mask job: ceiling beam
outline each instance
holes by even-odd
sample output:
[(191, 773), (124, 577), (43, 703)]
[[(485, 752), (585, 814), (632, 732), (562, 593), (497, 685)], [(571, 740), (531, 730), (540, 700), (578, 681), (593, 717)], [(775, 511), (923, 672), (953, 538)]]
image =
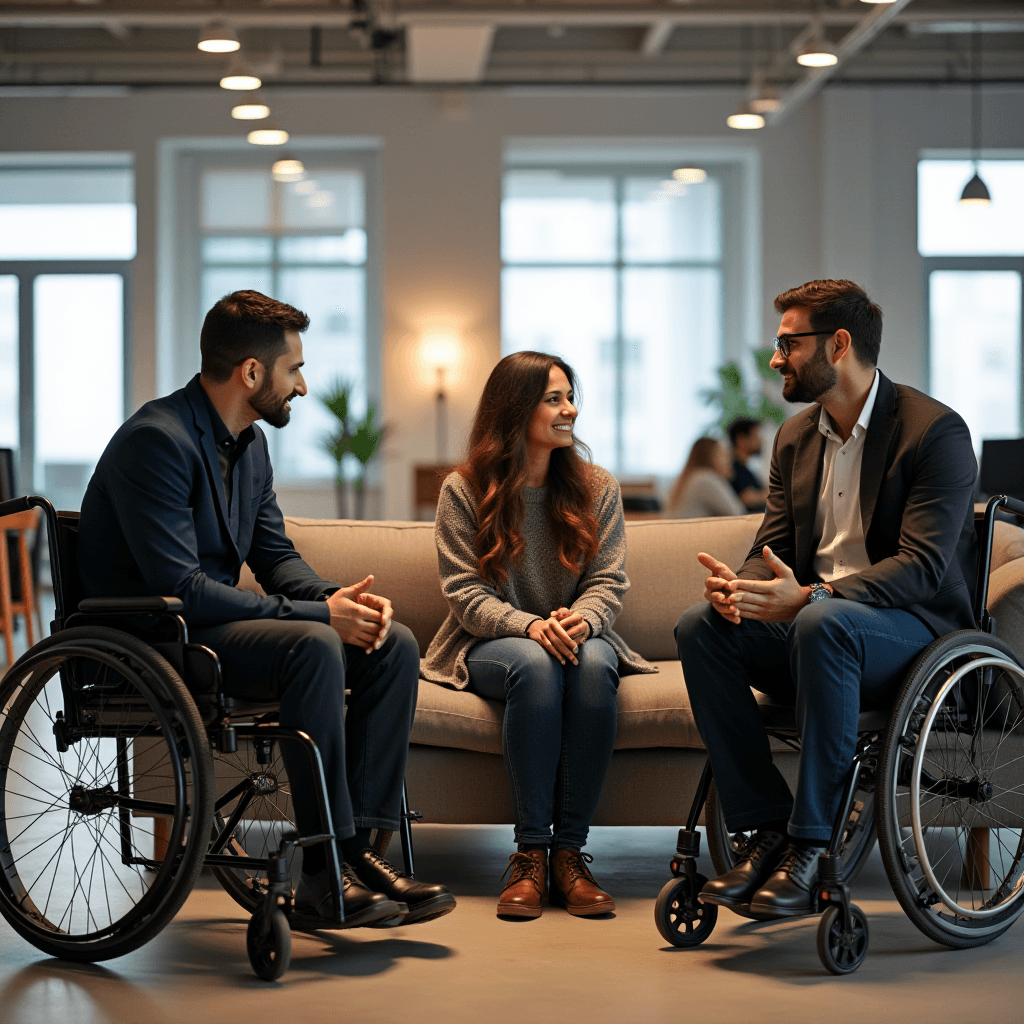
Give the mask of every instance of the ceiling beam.
[(895, 0), (884, 6), (878, 5), (858, 23), (840, 42), (837, 48), (837, 63), (827, 67), (809, 69), (800, 81), (781, 94), (779, 108), (767, 117), (769, 125), (778, 125), (816, 93), (832, 76), (869, 44), (910, 4), (913, 0)]
[[(485, 23), (496, 27), (603, 26), (644, 26), (663, 22), (678, 27), (804, 26), (815, 16), (804, 6), (772, 11), (758, 5), (746, 10), (675, 11), (663, 8), (647, 10), (596, 9), (590, 10), (476, 10), (463, 13), (444, 9), (433, 11), (399, 11), (389, 19), (389, 24), (404, 27), (412, 25), (477, 26)], [(200, 28), (215, 17), (237, 28), (307, 28), (318, 25), (324, 28), (349, 28), (353, 17), (350, 11), (320, 8), (276, 9), (271, 8), (237, 9), (213, 6), (189, 10), (129, 8), (123, 5), (91, 4), (64, 9), (14, 8), (5, 4), (0, 11), (0, 26), (44, 27), (103, 27), (115, 23), (133, 27)], [(1002, 26), (1024, 23), (1024, 10), (980, 8), (970, 11), (970, 21), (951, 18), (951, 11), (918, 11), (902, 14), (890, 13), (888, 21), (909, 26), (944, 24), (947, 29), (958, 24), (990, 23)], [(863, 22), (855, 8), (826, 10), (820, 17), (823, 25), (841, 27)]]

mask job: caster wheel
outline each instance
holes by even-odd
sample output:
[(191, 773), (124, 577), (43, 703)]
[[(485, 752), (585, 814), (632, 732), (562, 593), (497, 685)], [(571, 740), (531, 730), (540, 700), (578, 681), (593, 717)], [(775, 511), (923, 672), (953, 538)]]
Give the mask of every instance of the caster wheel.
[(707, 939), (717, 923), (718, 905), (700, 903), (695, 895), (708, 880), (704, 875), (696, 874), (696, 892), (690, 892), (690, 881), (686, 876), (676, 877), (667, 882), (658, 895), (655, 906), (655, 921), (660, 934), (667, 942), (677, 947), (689, 947), (699, 945)]
[(842, 907), (833, 904), (826, 909), (821, 919), (817, 934), (817, 950), (822, 963), (832, 974), (843, 975), (852, 973), (860, 967), (866, 956), (869, 940), (868, 922), (862, 910), (856, 904), (850, 907), (853, 924), (852, 932), (846, 932), (843, 923)]
[(251, 965), (258, 978), (267, 981), (276, 981), (285, 973), (290, 963), (291, 951), (291, 932), (286, 916), (282, 910), (276, 908), (270, 915), (264, 926), (263, 914), (258, 911), (250, 920), (247, 930), (247, 950)]

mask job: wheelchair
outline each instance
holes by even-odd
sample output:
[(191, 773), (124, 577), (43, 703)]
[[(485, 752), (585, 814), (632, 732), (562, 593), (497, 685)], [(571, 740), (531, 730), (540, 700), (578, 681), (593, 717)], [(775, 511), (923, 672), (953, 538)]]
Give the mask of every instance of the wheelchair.
[[(817, 935), (818, 956), (827, 970), (839, 976), (856, 972), (866, 957), (870, 935), (866, 915), (851, 899), (851, 887), (877, 840), (885, 871), (898, 902), (915, 926), (932, 940), (955, 950), (983, 945), (1005, 932), (1024, 911), (1024, 667), (1014, 650), (994, 636), (995, 622), (986, 607), (995, 518), (1002, 512), (1024, 518), (1024, 502), (996, 495), (976, 519), (980, 555), (974, 611), (977, 627), (938, 638), (918, 656), (888, 712), (868, 711), (859, 716), (857, 746), (827, 850), (819, 859), (819, 885), (812, 914), (821, 914)], [(675, 947), (695, 947), (706, 941), (716, 926), (719, 906), (699, 902), (698, 895), (707, 879), (695, 869), (700, 850), (699, 817), (704, 810), (710, 857), (719, 875), (734, 867), (749, 836), (728, 832), (707, 761), (670, 866), (672, 876), (655, 900), (655, 922), (662, 937)], [(799, 750), (793, 709), (763, 704), (761, 712), (767, 734)], [(732, 912), (758, 920), (770, 920), (739, 906)]]
[[(21, 936), (48, 955), (72, 961), (96, 962), (125, 955), (151, 940), (175, 917), (205, 867), (249, 915), (246, 948), (256, 976), (269, 981), (282, 977), (291, 959), (291, 932), (345, 928), (340, 867), (320, 753), (307, 733), (278, 725), (275, 706), (243, 703), (223, 693), (219, 660), (213, 650), (189, 642), (180, 600), (155, 596), (82, 600), (76, 572), (77, 513), (56, 512), (48, 500), (34, 495), (0, 503), (0, 517), (40, 506), (46, 517), (55, 612), (50, 634), (12, 665), (0, 683), (0, 913)], [(325, 843), (335, 911), (334, 921), (299, 914), (293, 905), (292, 864), (297, 849)], [(289, 815), (288, 789), (280, 757), (280, 744), (297, 743), (307, 756), (316, 785), (322, 827), (317, 834), (300, 835)], [(407, 872), (414, 873), (409, 822), (415, 819), (403, 792), (401, 834)], [(373, 845), (384, 853), (393, 834), (378, 829)]]

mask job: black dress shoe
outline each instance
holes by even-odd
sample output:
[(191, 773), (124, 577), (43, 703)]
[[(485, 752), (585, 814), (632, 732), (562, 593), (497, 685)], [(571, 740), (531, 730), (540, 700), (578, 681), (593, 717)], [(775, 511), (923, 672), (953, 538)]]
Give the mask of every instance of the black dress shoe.
[(809, 915), (814, 912), (816, 890), (819, 884), (819, 856), (825, 852), (826, 847), (805, 847), (790, 844), (786, 849), (776, 869), (761, 888), (754, 895), (750, 904), (751, 912), (782, 917)]
[[(365, 886), (347, 863), (342, 862), (342, 899), (345, 915), (344, 927), (376, 926), (400, 917), (402, 913), (402, 906), (387, 896)], [(326, 924), (334, 920), (333, 899), (331, 889), (330, 869), (325, 869), (315, 875), (302, 874), (295, 893), (294, 910), (298, 914), (322, 919)]]
[(352, 867), (365, 886), (391, 899), (408, 905), (408, 913), (401, 923), (410, 924), (435, 919), (455, 910), (456, 900), (444, 886), (420, 882), (400, 872), (375, 850), (368, 846), (351, 858)]
[(706, 883), (698, 895), (700, 902), (712, 903), (727, 907), (746, 906), (775, 869), (786, 847), (786, 836), (774, 831), (757, 831), (749, 837), (739, 854), (739, 861), (732, 870)]

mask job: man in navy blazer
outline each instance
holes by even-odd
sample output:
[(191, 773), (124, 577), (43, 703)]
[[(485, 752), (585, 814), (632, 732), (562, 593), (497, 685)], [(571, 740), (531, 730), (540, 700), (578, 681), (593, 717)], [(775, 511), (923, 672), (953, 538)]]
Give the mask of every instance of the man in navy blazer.
[[(827, 845), (854, 750), (860, 707), (886, 707), (916, 656), (938, 636), (974, 625), (972, 595), (977, 560), (972, 503), (977, 466), (968, 428), (959, 414), (912, 388), (891, 383), (876, 367), (881, 340), (882, 312), (853, 281), (813, 281), (778, 296), (774, 307), (782, 315), (772, 366), (782, 374), (786, 400), (818, 403), (783, 423), (775, 438), (765, 516), (746, 561), (736, 572), (707, 553), (697, 556), (709, 571), (703, 603), (682, 614), (675, 632), (695, 721), (707, 747), (729, 831), (752, 833), (735, 869), (705, 884), (700, 900), (777, 916), (808, 914), (813, 907), (819, 855)], [(796, 708), (801, 751), (796, 798), (775, 765), (750, 686)]]
[[(334, 828), (343, 865), (343, 901), (348, 924), (373, 926), (404, 915), (404, 923), (433, 919), (456, 906), (447, 889), (405, 877), (368, 846), (371, 829), (398, 829), (402, 787), (418, 684), (418, 644), (409, 629), (393, 621), (390, 601), (369, 593), (372, 576), (346, 588), (321, 578), (301, 559), (286, 534), (276, 498), (266, 437), (255, 421), (261, 419), (280, 429), (289, 421), (291, 400), (306, 394), (300, 333), (308, 327), (308, 317), (297, 309), (251, 290), (226, 295), (207, 313), (201, 335), (202, 371), (178, 392), (146, 404), (116, 432), (101, 457), (83, 500), (79, 531), (79, 572), (86, 597), (168, 595), (181, 599), (191, 641), (207, 645), (220, 655), (226, 692), (240, 698), (280, 702), (280, 724), (304, 729), (317, 743), (323, 759)], [(313, 780), (303, 752), (284, 742), (281, 752), (288, 772), (297, 825), (304, 835), (321, 831)], [(305, 848), (296, 908), (328, 918), (333, 916), (325, 849), (317, 845)], [(237, 589), (242, 562), (249, 565), (267, 596)], [(350, 691), (347, 716), (344, 712), (346, 686)]]

